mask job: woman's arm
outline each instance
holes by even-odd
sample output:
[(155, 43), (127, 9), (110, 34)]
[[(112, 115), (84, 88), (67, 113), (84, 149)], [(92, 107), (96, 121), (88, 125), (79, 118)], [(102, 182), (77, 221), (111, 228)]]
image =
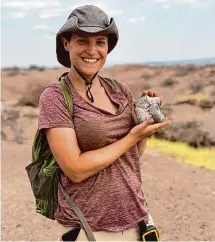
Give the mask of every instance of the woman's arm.
[(60, 167), (63, 171), (73, 182), (78, 183), (99, 172), (111, 164), (116, 160), (129, 149), (137, 143), (155, 132), (159, 129), (169, 124), (169, 120), (158, 124), (153, 124), (149, 119), (143, 123), (138, 125), (131, 129), (129, 133), (125, 137), (114, 143), (102, 148), (95, 150), (82, 153), (79, 149), (74, 129), (70, 128), (54, 128), (46, 129), (46, 135), (52, 152)]
[(50, 148), (52, 152), (60, 167), (63, 171), (73, 182), (78, 183), (99, 172), (108, 166), (121, 156), (124, 153), (138, 142), (138, 139), (133, 135), (129, 134), (120, 140), (112, 144), (102, 148), (95, 150), (82, 153), (79, 149), (74, 129), (70, 128), (51, 128), (46, 130), (46, 133)]
[(137, 145), (139, 154), (139, 158), (140, 157), (142, 156), (144, 151), (145, 151), (147, 143), (147, 138), (143, 138), (145, 139), (140, 140)]

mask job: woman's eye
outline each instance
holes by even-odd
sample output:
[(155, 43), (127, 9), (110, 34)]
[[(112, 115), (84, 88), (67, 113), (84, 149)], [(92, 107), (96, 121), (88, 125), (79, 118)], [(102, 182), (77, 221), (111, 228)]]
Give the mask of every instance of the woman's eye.
[(78, 42), (81, 43), (86, 43), (86, 40), (84, 39), (79, 39)]
[(98, 41), (98, 44), (101, 45), (105, 45), (105, 42), (103, 41)]

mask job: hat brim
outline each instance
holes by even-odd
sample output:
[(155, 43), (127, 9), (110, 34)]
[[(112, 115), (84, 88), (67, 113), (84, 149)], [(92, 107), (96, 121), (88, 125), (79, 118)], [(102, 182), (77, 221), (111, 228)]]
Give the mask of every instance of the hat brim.
[(63, 33), (71, 32), (72, 33), (78, 33), (83, 32), (81, 33), (100, 34), (107, 34), (108, 36), (108, 54), (113, 50), (116, 45), (118, 41), (119, 36), (118, 35), (118, 31), (117, 27), (113, 18), (110, 19), (110, 24), (105, 29), (101, 27), (97, 26), (78, 26), (78, 22), (77, 18), (73, 17), (67, 20), (67, 21), (58, 32), (56, 38), (56, 49), (57, 59), (59, 63), (66, 67), (70, 68), (71, 66), (70, 58), (69, 56), (69, 52), (65, 50), (61, 37), (62, 37)]

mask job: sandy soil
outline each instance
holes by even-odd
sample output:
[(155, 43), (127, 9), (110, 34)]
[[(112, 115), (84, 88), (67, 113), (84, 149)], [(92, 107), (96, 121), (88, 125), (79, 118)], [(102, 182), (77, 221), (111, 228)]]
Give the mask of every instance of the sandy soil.
[[(215, 172), (201, 168), (177, 162), (174, 158), (164, 156), (147, 149), (141, 160), (143, 176), (143, 187), (149, 207), (160, 232), (161, 240), (215, 240)], [(31, 155), (31, 143), (27, 143), (20, 145), (13, 142), (4, 141), (2, 144), (2, 240), (7, 241), (22, 240), (26, 241), (33, 240), (37, 241), (42, 240), (59, 240), (61, 233), (61, 227), (55, 222), (35, 213), (34, 199), (25, 170), (25, 166), (29, 163)]]
[[(152, 215), (161, 235), (161, 240), (200, 240), (215, 241), (215, 171), (180, 163), (172, 157), (168, 157), (147, 149), (141, 160), (144, 192)], [(2, 240), (7, 241), (19, 240), (20, 241), (59, 240), (61, 235), (61, 228), (56, 221), (49, 220), (35, 212), (35, 202), (25, 168), (30, 162), (31, 154), (32, 136), (36, 130), (38, 110), (29, 107), (13, 109), (9, 106), (5, 105), (8, 112), (4, 113), (5, 122), (3, 130), (8, 139), (2, 140)], [(175, 67), (151, 67), (136, 65), (130, 66), (117, 66), (103, 70), (103, 75), (123, 81), (130, 87), (135, 97), (139, 97), (143, 90), (151, 89), (158, 92), (164, 99), (163, 104), (170, 105), (173, 111), (171, 115), (173, 120), (180, 121), (204, 120), (202, 128), (215, 138), (214, 120), (215, 116), (215, 65), (200, 67), (195, 66)], [(16, 102), (26, 95), (30, 101), (35, 93), (34, 85), (46, 85), (57, 81), (57, 77), (68, 69), (61, 69), (47, 69), (43, 71), (33, 70), (12, 70), (2, 72), (2, 101), (10, 103)], [(182, 94), (189, 102), (189, 95), (194, 93), (207, 95), (207, 100), (212, 103), (213, 107), (202, 109), (199, 104), (192, 105), (188, 103), (176, 106), (175, 102)], [(22, 137), (23, 145), (11, 141), (15, 140), (13, 130), (20, 126), (26, 132), (18, 134), (18, 138)], [(15, 114), (18, 109), (19, 114), (17, 118), (10, 119)]]

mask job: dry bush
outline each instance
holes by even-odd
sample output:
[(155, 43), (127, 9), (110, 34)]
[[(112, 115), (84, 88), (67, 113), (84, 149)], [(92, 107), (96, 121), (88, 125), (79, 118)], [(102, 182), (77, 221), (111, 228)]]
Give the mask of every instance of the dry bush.
[(211, 109), (214, 105), (214, 101), (212, 100), (202, 100), (199, 102), (199, 106), (203, 109)]
[(29, 70), (33, 70), (40, 71), (41, 72), (45, 70), (45, 67), (40, 67), (35, 65), (31, 65), (29, 68)]
[(164, 80), (162, 84), (162, 86), (169, 87), (171, 87), (178, 83), (176, 80), (169, 78), (168, 78)]
[(215, 97), (215, 87), (210, 93), (211, 96), (214, 97)]
[(20, 111), (12, 106), (4, 103), (2, 103), (2, 111), (1, 115), (2, 127), (1, 133), (2, 137), (3, 140), (7, 140), (11, 138), (13, 138), (11, 139), (19, 144), (22, 144), (24, 141), (23, 132), (23, 128), (19, 125), (18, 120), (20, 117)]
[(201, 91), (202, 91), (202, 90), (204, 87), (205, 86), (201, 83), (193, 82), (195, 83), (193, 83), (189, 86), (193, 94), (197, 93)]
[(197, 66), (193, 65), (185, 65), (183, 66), (179, 66), (177, 72), (176, 70), (175, 76), (181, 77), (186, 76), (193, 72), (197, 71), (198, 67), (197, 69)]
[(140, 77), (145, 79), (149, 79), (155, 76), (153, 75), (155, 74), (152, 74), (147, 72), (142, 74), (141, 75)]
[(44, 90), (47, 85), (47, 83), (36, 83), (36, 81), (32, 83), (30, 83), (28, 84), (25, 91), (24, 91), (23, 95), (19, 100), (17, 104), (17, 105), (22, 106), (27, 106), (38, 107), (39, 105), (39, 100), (40, 96)]
[(196, 148), (201, 147), (214, 147), (215, 143), (215, 142), (214, 138), (211, 138), (206, 131), (202, 129), (202, 123), (201, 121), (197, 121), (193, 120), (195, 121), (183, 122), (176, 122), (165, 128), (158, 131), (154, 134), (155, 137), (161, 139), (166, 139), (172, 141), (177, 141), (185, 143), (191, 146)]
[(14, 66), (15, 67), (9, 68), (5, 71), (7, 71), (7, 75), (8, 77), (12, 77), (18, 75), (20, 73), (20, 69), (18, 67)]
[(144, 82), (141, 88), (141, 90), (148, 90), (152, 87), (151, 86), (148, 82)]

